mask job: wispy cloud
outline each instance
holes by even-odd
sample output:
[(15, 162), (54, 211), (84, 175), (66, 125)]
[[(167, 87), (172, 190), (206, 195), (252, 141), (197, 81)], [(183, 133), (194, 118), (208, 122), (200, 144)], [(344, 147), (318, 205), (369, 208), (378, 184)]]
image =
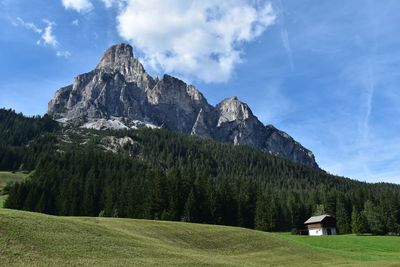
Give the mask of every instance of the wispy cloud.
[(294, 65), (293, 60), (292, 51), (288, 32), (286, 28), (282, 28), (281, 31), (281, 38), (282, 42), (287, 54), (290, 66), (292, 70), (294, 69)]
[(367, 144), (369, 141), (369, 131), (370, 115), (371, 117), (373, 99), (375, 88), (375, 80), (373, 68), (374, 68), (369, 60), (368, 63), (366, 67), (365, 88), (365, 115), (362, 121), (362, 129), (360, 134), (361, 134), (363, 142)]
[(30, 22), (26, 22), (22, 19), (19, 17), (17, 17), (15, 22), (14, 23), (15, 26), (20, 26), (18, 25), (25, 27), (25, 28), (33, 31), (39, 34), (42, 34), (43, 30), (38, 28), (36, 25)]
[(71, 24), (74, 26), (79, 26), (80, 23), (78, 19), (74, 19), (76, 20), (73, 20)]
[(57, 51), (56, 54), (59, 58), (60, 57), (69, 58), (71, 55), (72, 54), (68, 51)]
[(42, 30), (41, 40), (38, 41), (38, 44), (41, 44), (42, 42), (46, 45), (53, 46), (51, 47), (56, 48), (59, 46), (59, 42), (58, 42), (56, 37), (53, 32), (53, 27), (55, 24), (55, 23), (46, 19), (44, 19), (43, 22), (48, 25)]
[(68, 9), (74, 10), (81, 13), (85, 13), (91, 11), (94, 7), (91, 1), (89, 0), (62, 0), (62, 3), (65, 8)]
[(101, 0), (104, 4), (106, 8), (108, 8), (112, 7), (113, 4), (118, 1), (119, 2), (121, 1), (119, 0)]
[(289, 35), (286, 25), (285, 18), (285, 12), (282, 0), (279, 0), (278, 10), (278, 14), (279, 14), (278, 19), (280, 27), (280, 35), (282, 43), (287, 55), (291, 69), (293, 71), (294, 67), (292, 51)]
[[(400, 44), (400, 39), (396, 33), (399, 20), (396, 13), (400, 5), (395, 1), (389, 1), (386, 6), (374, 1), (348, 1), (341, 3), (322, 1), (315, 5), (306, 5), (292, 1), (274, 0), (274, 6), (278, 15), (277, 24), (280, 28), (275, 34), (281, 45), (281, 60), (285, 54), (294, 64), (296, 69), (289, 73), (284, 71), (280, 78), (285, 99), (274, 101), (279, 107), (279, 101), (288, 102), (293, 109), (285, 118), (278, 116), (277, 125), (286, 130), (314, 152), (321, 167), (333, 173), (367, 181), (388, 181), (400, 183), (400, 159), (399, 155), (400, 141), (398, 134), (400, 125), (396, 119), (400, 113), (400, 92), (398, 88), (399, 81), (400, 53), (397, 48)], [(282, 67), (282, 61), (274, 64)], [(271, 64), (266, 64), (266, 68), (271, 68)], [(266, 108), (270, 112), (269, 101)], [(272, 117), (280, 112), (273, 112)]]
[[(62, 3), (65, 9), (73, 10), (79, 13), (87, 13), (93, 10), (94, 6), (91, 0), (61, 0)], [(104, 5), (107, 8), (111, 8), (114, 4), (118, 4), (118, 7), (122, 8), (125, 3), (129, 1), (127, 0), (100, 0)]]
[(23, 18), (17, 17), (15, 21), (13, 22), (14, 26), (21, 26), (32, 31), (40, 36), (40, 39), (36, 41), (36, 44), (39, 45), (49, 46), (56, 50), (56, 56), (61, 57), (67, 58), (72, 55), (69, 51), (65, 51), (61, 50), (61, 46), (56, 37), (53, 31), (54, 26), (56, 25), (55, 22), (45, 19), (41, 21), (46, 25), (42, 28), (38, 27), (37, 25), (31, 22), (27, 22), (22, 19)]

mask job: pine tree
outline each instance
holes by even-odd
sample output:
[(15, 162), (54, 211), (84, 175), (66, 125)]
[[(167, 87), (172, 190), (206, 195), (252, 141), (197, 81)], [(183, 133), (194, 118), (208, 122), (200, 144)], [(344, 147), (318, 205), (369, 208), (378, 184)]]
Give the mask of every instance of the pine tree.
[(313, 214), (315, 216), (323, 215), (326, 214), (325, 208), (323, 204), (317, 204), (314, 209)]
[(352, 233), (356, 234), (360, 234), (364, 232), (365, 230), (363, 226), (362, 218), (361, 214), (357, 209), (355, 206), (353, 206), (351, 218), (352, 228)]
[(185, 204), (184, 211), (184, 221), (189, 222), (196, 222), (197, 217), (196, 204), (195, 194), (193, 188), (192, 189), (189, 194), (187, 200)]
[(264, 193), (262, 193), (257, 197), (256, 212), (255, 223), (256, 229), (264, 231), (272, 231), (276, 229), (277, 208), (274, 199)]
[(378, 208), (369, 200), (365, 202), (364, 209), (363, 213), (368, 223), (368, 227), (371, 232), (375, 234), (383, 234), (385, 233), (384, 228), (385, 227), (381, 217), (380, 216)]
[(343, 197), (339, 196), (337, 200), (336, 209), (336, 214), (337, 228), (339, 232), (343, 234), (350, 233), (351, 231), (350, 221), (348, 211), (346, 210), (344, 201)]

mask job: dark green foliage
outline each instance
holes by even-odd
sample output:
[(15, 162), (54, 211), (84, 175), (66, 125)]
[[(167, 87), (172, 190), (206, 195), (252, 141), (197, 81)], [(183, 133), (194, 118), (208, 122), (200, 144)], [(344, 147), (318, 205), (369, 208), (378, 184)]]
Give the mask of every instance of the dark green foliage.
[(256, 206), (255, 223), (256, 229), (266, 231), (272, 231), (277, 229), (278, 209), (273, 195), (267, 191), (262, 191), (264, 192), (260, 192), (257, 198)]
[(368, 200), (365, 202), (363, 214), (367, 221), (369, 231), (375, 234), (381, 234), (385, 233), (385, 226), (383, 221), (383, 217), (381, 217), (379, 213), (380, 211), (379, 207), (375, 205), (372, 201)]
[[(7, 171), (20, 169), (29, 170), (33, 170), (36, 160), (36, 156), (40, 154), (40, 150), (46, 148), (47, 150), (49, 144), (52, 143), (49, 138), (51, 137), (42, 138), (44, 134), (56, 131), (59, 128), (57, 123), (48, 116), (46, 115), (42, 117), (38, 116), (32, 117), (25, 117), (21, 114), (17, 114), (12, 110), (0, 109), (0, 170), (7, 170)], [(34, 140), (38, 142), (31, 142)]]
[(344, 234), (351, 233), (351, 220), (349, 212), (347, 209), (344, 196), (342, 195), (337, 196), (336, 212), (337, 228), (338, 232)]
[(352, 233), (356, 234), (360, 234), (365, 233), (368, 231), (368, 227), (366, 219), (362, 212), (360, 212), (356, 206), (353, 206), (352, 214), (351, 218), (352, 226)]
[(50, 116), (46, 115), (42, 117), (38, 116), (32, 117), (26, 117), (21, 114), (17, 114), (12, 110), (0, 109), (0, 144), (2, 145), (6, 144), (12, 146), (18, 146), (23, 145), (35, 138), (45, 133), (51, 132), (57, 129), (58, 125)]
[[(24, 167), (36, 170), (31, 179), (8, 188), (10, 196), (5, 203), (6, 207), (62, 215), (110, 216), (184, 221), (201, 223), (233, 225), (270, 231), (284, 231), (304, 228), (303, 222), (315, 212), (327, 212), (337, 217), (339, 231), (343, 233), (371, 231), (378, 234), (398, 233), (399, 217), (400, 187), (392, 184), (369, 184), (331, 175), (325, 172), (297, 164), (247, 147), (227, 145), (208, 140), (177, 134), (169, 131), (145, 129), (133, 131), (90, 131), (66, 129), (37, 136), (27, 145), (15, 146), (5, 141), (1, 159), (12, 162), (13, 153), (20, 157), (14, 168)], [(105, 152), (101, 145), (103, 138), (108, 136), (133, 138), (135, 145), (126, 145), (120, 153)], [(364, 218), (368, 225), (362, 226), (353, 218)], [(59, 142), (66, 138), (69, 142)]]
[(313, 213), (314, 216), (317, 216), (322, 215), (328, 213), (325, 210), (325, 208), (323, 204), (317, 204)]

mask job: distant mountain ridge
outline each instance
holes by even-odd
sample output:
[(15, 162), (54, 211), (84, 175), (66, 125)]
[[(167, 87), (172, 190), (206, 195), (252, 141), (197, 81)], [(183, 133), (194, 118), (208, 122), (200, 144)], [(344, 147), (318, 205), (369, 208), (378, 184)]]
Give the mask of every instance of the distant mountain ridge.
[(119, 44), (111, 47), (105, 52), (95, 70), (77, 76), (74, 80), (73, 84), (62, 88), (57, 91), (53, 100), (49, 101), (48, 114), (59, 121), (68, 122), (73, 122), (83, 127), (100, 129), (109, 127), (113, 128), (164, 127), (182, 133), (195, 135), (237, 145), (247, 145), (263, 151), (278, 155), (298, 163), (313, 167), (318, 168), (313, 153), (287, 134), (270, 125), (264, 126), (253, 113), (247, 104), (242, 102), (236, 97), (229, 97), (214, 107), (208, 103), (203, 94), (194, 87), (172, 76), (165, 75), (161, 78), (153, 77), (146, 72), (142, 64), (134, 57), (132, 47), (127, 44)]

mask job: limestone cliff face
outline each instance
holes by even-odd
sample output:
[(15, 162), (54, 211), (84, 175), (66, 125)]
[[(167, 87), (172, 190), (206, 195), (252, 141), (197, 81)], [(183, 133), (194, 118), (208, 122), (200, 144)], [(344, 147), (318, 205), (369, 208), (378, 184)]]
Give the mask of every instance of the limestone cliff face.
[[(208, 103), (204, 96), (195, 87), (169, 75), (165, 75), (161, 78), (154, 78), (147, 73), (140, 62), (134, 57), (131, 45), (121, 44), (110, 47), (104, 54), (95, 70), (78, 76), (74, 79), (73, 84), (59, 89), (49, 104), (48, 113), (55, 118), (64, 121), (79, 122), (87, 127), (91, 125), (97, 125), (96, 121), (108, 121), (104, 125), (119, 125), (123, 120), (127, 126), (136, 125), (139, 121), (146, 125), (151, 125), (168, 128), (180, 132), (199, 136), (237, 145), (247, 145), (288, 159), (308, 166), (317, 167), (313, 153), (305, 148), (288, 135), (270, 125), (266, 126), (262, 124), (252, 112), (248, 105), (233, 97), (227, 98), (214, 107)], [(117, 120), (114, 124), (111, 120)]]

